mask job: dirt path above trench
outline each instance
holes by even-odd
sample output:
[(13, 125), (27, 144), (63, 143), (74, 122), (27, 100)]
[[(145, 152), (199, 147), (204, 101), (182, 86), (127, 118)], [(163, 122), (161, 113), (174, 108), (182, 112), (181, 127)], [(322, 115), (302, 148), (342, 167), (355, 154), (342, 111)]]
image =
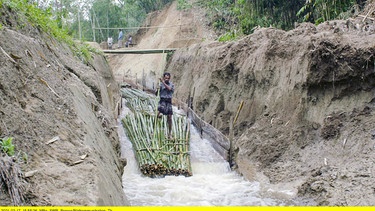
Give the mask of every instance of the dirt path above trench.
[[(136, 45), (128, 49), (152, 49), (175, 48), (183, 48), (202, 41), (205, 40), (212, 40), (216, 38), (216, 35), (206, 27), (206, 21), (203, 16), (204, 13), (198, 8), (185, 11), (177, 10), (177, 1), (175, 1), (165, 9), (150, 14), (146, 22), (150, 29), (142, 29), (135, 35), (133, 35), (134, 42)], [(107, 55), (108, 60), (114, 74), (116, 81), (121, 82), (128, 80), (135, 82), (142, 83), (142, 77), (147, 78), (145, 85), (149, 88), (154, 88), (157, 82), (157, 78), (162, 75), (165, 68), (168, 55), (166, 54), (128, 54), (124, 55)]]

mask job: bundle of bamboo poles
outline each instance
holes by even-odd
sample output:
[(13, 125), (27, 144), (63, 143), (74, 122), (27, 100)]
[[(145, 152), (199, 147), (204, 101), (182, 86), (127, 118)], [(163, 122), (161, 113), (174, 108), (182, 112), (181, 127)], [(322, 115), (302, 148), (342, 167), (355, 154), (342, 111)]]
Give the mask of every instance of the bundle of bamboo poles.
[(189, 150), (190, 128), (190, 124), (186, 116), (175, 114), (172, 117), (172, 137), (167, 137), (168, 129), (166, 115), (161, 118), (157, 118), (157, 111), (158, 97), (153, 96), (139, 90), (130, 88), (121, 88), (122, 96), (126, 101), (126, 105), (132, 112), (128, 114), (122, 119), (122, 123), (126, 131), (128, 137), (132, 143), (140, 170), (144, 175), (152, 177), (171, 175), (177, 175), (192, 176)]

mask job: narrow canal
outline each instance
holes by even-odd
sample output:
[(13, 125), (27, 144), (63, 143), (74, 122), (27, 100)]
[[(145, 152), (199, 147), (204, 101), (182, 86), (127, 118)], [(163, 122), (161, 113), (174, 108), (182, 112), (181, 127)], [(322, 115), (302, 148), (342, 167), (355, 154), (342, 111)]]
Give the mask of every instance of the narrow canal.
[[(291, 194), (287, 191), (278, 191), (272, 190), (265, 185), (258, 182), (251, 182), (246, 180), (235, 172), (230, 169), (228, 162), (223, 159), (213, 148), (208, 140), (201, 139), (195, 127), (191, 126), (191, 143), (190, 148), (193, 176), (189, 177), (181, 176), (167, 176), (163, 178), (151, 178), (143, 176), (139, 171), (131, 143), (127, 137), (119, 119), (118, 120), (122, 154), (127, 160), (127, 164), (124, 170), (123, 178), (123, 189), (128, 200), (132, 206), (276, 206), (293, 205), (294, 203), (288, 200)], [(127, 107), (124, 107), (120, 119), (126, 112)]]

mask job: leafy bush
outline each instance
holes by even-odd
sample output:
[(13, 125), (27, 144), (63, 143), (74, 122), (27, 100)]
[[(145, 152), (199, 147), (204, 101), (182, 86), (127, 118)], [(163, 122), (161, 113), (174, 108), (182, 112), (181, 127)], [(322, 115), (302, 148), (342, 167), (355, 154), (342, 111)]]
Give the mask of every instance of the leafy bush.
[(221, 36), (219, 37), (219, 41), (222, 42), (235, 40), (238, 36), (236, 31), (235, 30), (231, 30), (233, 31), (227, 32)]
[(0, 142), (0, 143), (2, 151), (10, 156), (13, 156), (15, 153), (15, 149), (14, 149), (15, 147), (12, 143), (13, 137), (7, 137), (3, 138)]

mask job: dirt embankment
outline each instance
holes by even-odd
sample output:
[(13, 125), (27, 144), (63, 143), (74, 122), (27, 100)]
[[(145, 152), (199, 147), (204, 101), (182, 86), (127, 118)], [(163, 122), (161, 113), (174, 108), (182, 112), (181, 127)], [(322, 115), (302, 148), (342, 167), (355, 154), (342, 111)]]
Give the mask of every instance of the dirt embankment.
[(229, 118), (235, 116), (240, 103), (245, 102), (235, 126), (236, 137), (234, 144), (236, 165), (241, 173), (250, 180), (262, 178), (252, 172), (258, 171), (267, 176), (270, 183), (292, 188), (298, 196), (315, 200), (305, 203), (321, 205), (374, 205), (375, 200), (374, 189), (375, 170), (373, 166), (375, 158), (374, 122), (375, 48), (374, 22), (370, 19), (364, 22), (360, 18), (344, 21), (334, 21), (315, 26), (311, 24), (302, 24), (294, 30), (288, 32), (271, 28), (262, 28), (239, 41), (226, 43), (206, 42), (176, 51), (167, 69), (172, 73), (174, 82), (177, 86), (176, 95), (185, 102), (190, 94), (193, 98), (193, 107), (205, 120), (225, 133), (229, 133)]
[[(9, 136), (14, 137), (13, 143), (16, 149), (13, 166), (19, 166), (23, 173), (20, 177), (23, 182), (17, 184), (24, 198), (23, 205), (126, 205), (124, 196), (121, 177), (124, 164), (119, 158), (119, 142), (116, 127), (117, 125), (115, 107), (119, 99), (118, 86), (104, 57), (99, 55), (92, 55), (92, 60), (86, 65), (73, 55), (69, 48), (37, 29), (27, 24), (18, 22), (23, 19), (4, 7), (0, 9), (3, 27), (0, 31), (0, 74), (0, 131), (1, 137)], [(13, 204), (7, 193), (8, 186), (4, 185), (0, 199), (0, 204), (5, 205)], [(13, 162), (8, 159), (2, 158), (1, 162), (6, 163)]]
[[(205, 26), (206, 21), (203, 12), (198, 7), (191, 10), (177, 10), (177, 0), (162, 10), (149, 14), (148, 18), (145, 22), (144, 27), (150, 27), (138, 31), (134, 37), (136, 45), (129, 49), (154, 49), (177, 48), (183, 48), (207, 39), (211, 40), (216, 38), (215, 34)], [(127, 54), (125, 55), (109, 55), (108, 59), (114, 73), (115, 79), (120, 82), (130, 80), (146, 86), (149, 88), (154, 88), (158, 82), (158, 78), (164, 72), (168, 54)]]

